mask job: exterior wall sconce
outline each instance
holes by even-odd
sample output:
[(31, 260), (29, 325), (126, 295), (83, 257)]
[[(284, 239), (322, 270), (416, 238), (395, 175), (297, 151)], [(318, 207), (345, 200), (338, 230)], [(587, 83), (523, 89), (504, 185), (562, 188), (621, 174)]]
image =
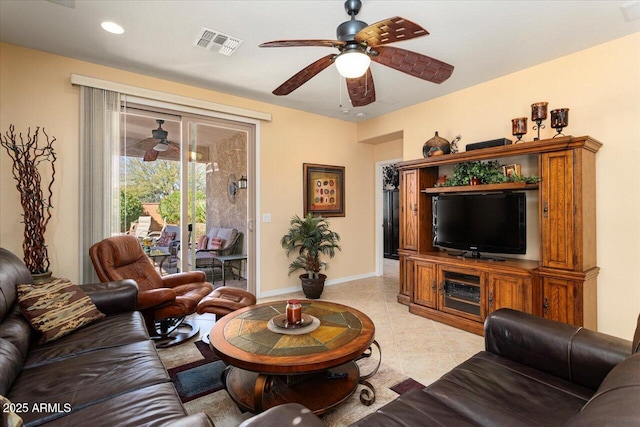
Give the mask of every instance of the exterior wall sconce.
[(243, 175), (238, 181), (233, 173), (229, 175), (227, 184), (228, 196), (231, 203), (235, 203), (237, 193), (239, 189), (247, 189), (247, 178)]

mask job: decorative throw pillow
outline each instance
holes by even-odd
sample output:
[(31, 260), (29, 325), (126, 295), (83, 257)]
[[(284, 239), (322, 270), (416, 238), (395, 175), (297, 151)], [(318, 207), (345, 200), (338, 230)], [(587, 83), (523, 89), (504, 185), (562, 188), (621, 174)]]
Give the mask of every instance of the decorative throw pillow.
[(219, 237), (212, 237), (209, 241), (207, 249), (216, 250), (218, 250), (222, 248), (223, 239)]
[(40, 285), (26, 284), (17, 284), (18, 303), (22, 313), (30, 323), (32, 327), (42, 333), (40, 344), (52, 341), (96, 320), (106, 316), (99, 311), (87, 294), (78, 286), (72, 283), (67, 279), (55, 279), (49, 283)]
[(197, 248), (198, 250), (202, 249), (206, 249), (208, 244), (208, 238), (206, 235), (202, 235), (199, 239), (197, 244)]
[(166, 232), (164, 230), (156, 243), (156, 246), (161, 247), (168, 247), (170, 243), (174, 240), (175, 240), (177, 233), (173, 232)]
[(25, 408), (26, 403), (13, 404), (4, 396), (0, 395), (0, 425), (10, 427), (23, 427), (23, 421), (20, 416), (16, 414), (16, 411), (21, 412), (25, 412), (30, 408)]

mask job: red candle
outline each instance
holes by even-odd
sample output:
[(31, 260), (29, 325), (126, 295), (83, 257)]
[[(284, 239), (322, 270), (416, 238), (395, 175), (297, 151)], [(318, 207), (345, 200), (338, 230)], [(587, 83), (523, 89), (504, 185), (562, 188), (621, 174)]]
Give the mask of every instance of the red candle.
[(290, 324), (299, 324), (302, 322), (301, 309), (301, 305), (299, 300), (292, 299), (287, 301), (286, 310), (287, 322)]

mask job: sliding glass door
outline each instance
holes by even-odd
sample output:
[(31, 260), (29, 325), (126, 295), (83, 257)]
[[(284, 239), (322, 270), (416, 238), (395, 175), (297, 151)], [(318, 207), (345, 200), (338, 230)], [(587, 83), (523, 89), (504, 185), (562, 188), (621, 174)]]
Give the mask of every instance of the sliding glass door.
[[(182, 184), (190, 190), (188, 195), (183, 194), (184, 209), (183, 216), (190, 218), (189, 227), (190, 243), (189, 247), (188, 266), (183, 264), (183, 268), (205, 271), (208, 280), (216, 285), (232, 280), (229, 284), (247, 288), (247, 243), (246, 237), (249, 230), (248, 222), (247, 161), (247, 133), (223, 122), (205, 118), (184, 116), (183, 120), (188, 131), (188, 150), (185, 154), (185, 176)], [(218, 258), (233, 256), (232, 260)]]
[[(132, 233), (139, 237), (143, 246), (153, 248), (159, 246), (158, 240), (166, 235), (162, 231), (170, 230), (171, 238), (180, 242), (168, 262), (164, 261), (157, 269), (163, 274), (196, 270), (204, 271), (208, 280), (218, 286), (223, 284), (255, 290), (255, 237), (253, 233), (253, 213), (255, 209), (255, 194), (252, 187), (255, 163), (250, 157), (255, 156), (254, 127), (225, 120), (187, 114), (130, 104), (121, 111), (121, 142), (119, 152), (118, 190), (120, 202), (118, 220), (118, 233)], [(141, 230), (141, 224), (150, 217), (149, 230)], [(221, 261), (216, 257), (232, 255), (234, 259)]]

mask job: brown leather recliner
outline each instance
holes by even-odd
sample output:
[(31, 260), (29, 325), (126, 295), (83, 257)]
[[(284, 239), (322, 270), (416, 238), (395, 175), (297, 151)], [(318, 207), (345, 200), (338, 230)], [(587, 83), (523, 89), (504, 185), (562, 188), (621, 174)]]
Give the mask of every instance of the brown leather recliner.
[(157, 347), (165, 347), (177, 344), (194, 336), (199, 330), (198, 325), (183, 321), (185, 316), (194, 313), (199, 302), (213, 290), (212, 284), (205, 281), (205, 273), (200, 271), (177, 273), (161, 277), (146, 255), (139, 242), (134, 236), (123, 235), (105, 239), (90, 247), (89, 254), (98, 277), (101, 282), (128, 279), (134, 279), (138, 285), (138, 308), (144, 315), (150, 335), (158, 340)]

